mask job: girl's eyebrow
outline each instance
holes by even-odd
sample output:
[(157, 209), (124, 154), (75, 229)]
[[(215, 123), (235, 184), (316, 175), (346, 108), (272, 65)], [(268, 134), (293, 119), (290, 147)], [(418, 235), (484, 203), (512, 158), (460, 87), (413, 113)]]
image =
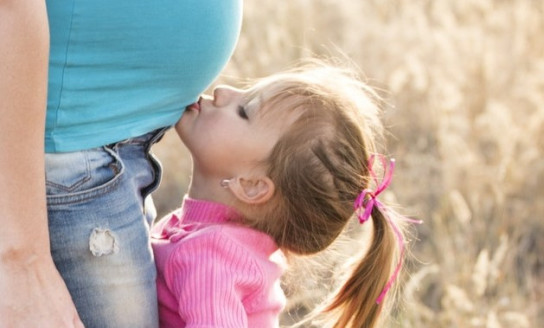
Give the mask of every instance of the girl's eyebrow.
[(259, 103), (260, 103), (259, 99), (257, 97), (253, 97), (249, 99), (248, 98), (247, 104), (246, 102), (247, 106), (252, 107), (259, 107)]
[(254, 116), (256, 112), (257, 114), (259, 107), (260, 109), (260, 98), (258, 95), (254, 94), (249, 94), (247, 98), (244, 101), (243, 107), (244, 107), (249, 117), (250, 116)]

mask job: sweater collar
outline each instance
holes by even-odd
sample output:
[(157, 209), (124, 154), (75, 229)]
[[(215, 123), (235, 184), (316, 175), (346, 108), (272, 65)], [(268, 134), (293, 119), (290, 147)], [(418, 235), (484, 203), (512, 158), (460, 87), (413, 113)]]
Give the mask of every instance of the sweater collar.
[(231, 221), (237, 221), (240, 216), (234, 208), (220, 203), (210, 201), (195, 199), (185, 196), (179, 217), (180, 221), (185, 224), (194, 222), (211, 224), (212, 223), (221, 223)]
[[(234, 208), (223, 204), (209, 201), (195, 199), (185, 196), (182, 207), (175, 211), (169, 219), (160, 221), (153, 229), (154, 238), (161, 239), (170, 239), (175, 242), (177, 238), (182, 238), (193, 229), (203, 224), (213, 224), (238, 221), (241, 217)], [(252, 241), (254, 251), (269, 256), (278, 250), (278, 246), (270, 236), (262, 232), (248, 228), (243, 230), (236, 230), (235, 234), (243, 234), (243, 239)], [(273, 260), (279, 264), (284, 262), (283, 253), (279, 251), (278, 258)]]

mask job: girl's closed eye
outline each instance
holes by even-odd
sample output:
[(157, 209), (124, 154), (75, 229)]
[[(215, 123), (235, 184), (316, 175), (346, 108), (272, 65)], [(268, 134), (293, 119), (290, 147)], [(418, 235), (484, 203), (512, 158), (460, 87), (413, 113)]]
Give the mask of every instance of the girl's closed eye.
[(238, 115), (242, 118), (246, 120), (248, 120), (248, 117), (245, 107), (240, 105), (239, 107), (238, 105)]

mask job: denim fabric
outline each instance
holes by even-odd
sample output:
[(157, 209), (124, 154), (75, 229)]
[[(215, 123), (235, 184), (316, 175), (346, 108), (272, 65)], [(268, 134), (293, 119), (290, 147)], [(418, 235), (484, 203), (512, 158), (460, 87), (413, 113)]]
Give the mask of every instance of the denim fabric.
[(156, 286), (155, 280), (156, 272), (149, 237), (149, 228), (156, 215), (150, 193), (157, 188), (160, 181), (161, 169), (159, 162), (149, 153), (150, 147), (164, 134), (165, 128), (154, 132), (107, 146), (78, 152), (46, 154), (46, 175), (48, 214), (52, 255), (56, 265), (67, 285), (85, 327), (116, 327), (158, 327)]

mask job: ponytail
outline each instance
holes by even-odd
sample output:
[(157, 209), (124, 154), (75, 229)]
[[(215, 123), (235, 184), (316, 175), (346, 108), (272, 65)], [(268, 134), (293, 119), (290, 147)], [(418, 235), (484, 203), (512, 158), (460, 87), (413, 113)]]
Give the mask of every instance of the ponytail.
[[(374, 225), (372, 241), (367, 252), (358, 264), (354, 267), (350, 277), (346, 280), (330, 303), (324, 308), (323, 312), (330, 315), (336, 322), (333, 327), (338, 328), (350, 327), (355, 328), (371, 328), (377, 326), (384, 303), (385, 296), (398, 276), (402, 265), (404, 254), (404, 238), (401, 229), (399, 219), (415, 223), (420, 223), (420, 221), (404, 218), (384, 206), (381, 202), (377, 200), (377, 196), (389, 186), (395, 165), (395, 160), (390, 160), (388, 166), (385, 157), (372, 155), (368, 162), (368, 170), (372, 179), (376, 185), (376, 190), (364, 189), (356, 199), (354, 205), (357, 216), (361, 224), (371, 218)], [(384, 169), (384, 177), (380, 182), (373, 168), (376, 157)]]
[(378, 321), (380, 312), (384, 306), (383, 297), (392, 274), (397, 245), (394, 234), (388, 220), (376, 205), (371, 212), (374, 228), (372, 241), (367, 253), (354, 268), (350, 276), (341, 287), (330, 304), (322, 311), (335, 319), (334, 328), (344, 328), (348, 327), (359, 328), (374, 328)]

